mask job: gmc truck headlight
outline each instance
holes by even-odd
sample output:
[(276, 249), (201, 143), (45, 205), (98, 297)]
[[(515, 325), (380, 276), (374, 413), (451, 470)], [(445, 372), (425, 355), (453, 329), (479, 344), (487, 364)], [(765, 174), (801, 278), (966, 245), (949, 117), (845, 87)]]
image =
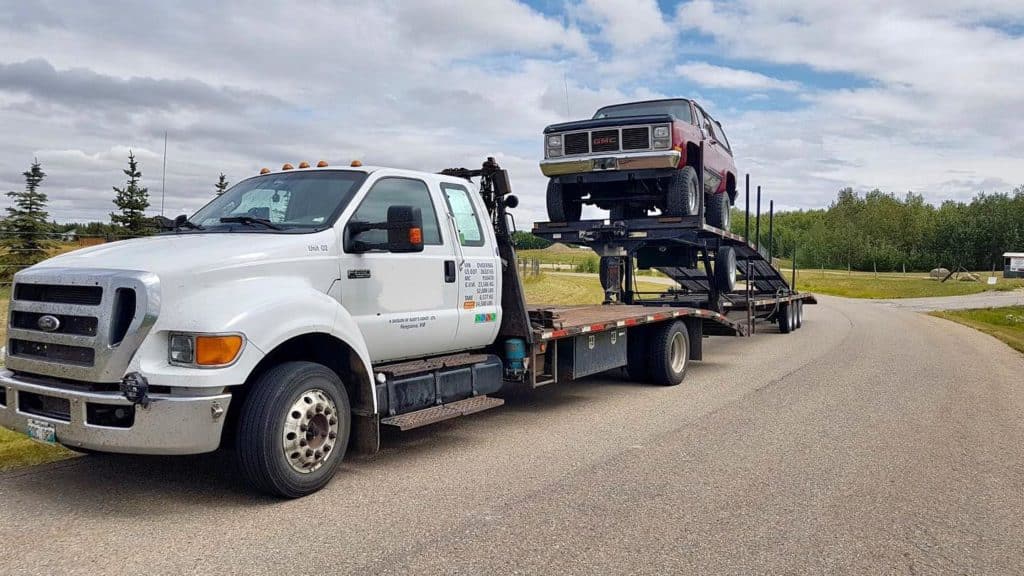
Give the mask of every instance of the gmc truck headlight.
[(562, 135), (550, 135), (546, 137), (546, 157), (558, 157), (563, 155)]
[(653, 149), (669, 149), (671, 146), (671, 131), (669, 126), (655, 126), (653, 130)]
[(241, 334), (209, 334), (173, 333), (169, 335), (168, 346), (168, 361), (173, 365), (189, 367), (221, 367), (233, 364), (238, 357), (244, 346), (245, 340)]

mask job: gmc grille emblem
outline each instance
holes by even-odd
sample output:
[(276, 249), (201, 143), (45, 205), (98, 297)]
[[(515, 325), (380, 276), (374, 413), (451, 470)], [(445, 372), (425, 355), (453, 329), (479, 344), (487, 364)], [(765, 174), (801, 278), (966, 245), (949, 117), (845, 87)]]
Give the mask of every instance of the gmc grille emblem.
[(601, 137), (593, 138), (592, 143), (593, 145), (597, 145), (616, 144), (616, 138), (611, 136), (607, 137)]
[(60, 325), (60, 320), (56, 317), (52, 315), (42, 315), (37, 321), (37, 325), (39, 329), (45, 332), (53, 332), (59, 329)]

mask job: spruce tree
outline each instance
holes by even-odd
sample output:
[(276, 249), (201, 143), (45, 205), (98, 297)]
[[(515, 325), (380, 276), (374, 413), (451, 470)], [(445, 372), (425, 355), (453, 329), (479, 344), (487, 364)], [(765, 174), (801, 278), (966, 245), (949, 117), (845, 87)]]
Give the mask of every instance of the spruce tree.
[(218, 182), (215, 184), (216, 194), (218, 196), (222, 195), (228, 188), (229, 184), (224, 173), (220, 173)]
[(112, 187), (116, 194), (113, 201), (120, 212), (111, 212), (111, 222), (120, 227), (121, 231), (133, 236), (146, 235), (149, 231), (146, 225), (145, 211), (149, 206), (148, 188), (139, 186), (139, 181), (142, 176), (132, 151), (129, 151), (129, 168), (122, 171), (128, 178), (125, 188)]
[(20, 192), (10, 191), (6, 195), (13, 199), (13, 206), (6, 208), (8, 216), (2, 223), (3, 234), (0, 238), (0, 246), (3, 250), (0, 260), (4, 265), (0, 271), (0, 276), (7, 279), (20, 269), (44, 260), (49, 256), (48, 250), (53, 244), (47, 235), (51, 230), (50, 225), (47, 221), (48, 214), (45, 210), (48, 197), (38, 189), (45, 175), (38, 160), (34, 159), (30, 169), (23, 173), (26, 184), (25, 190)]

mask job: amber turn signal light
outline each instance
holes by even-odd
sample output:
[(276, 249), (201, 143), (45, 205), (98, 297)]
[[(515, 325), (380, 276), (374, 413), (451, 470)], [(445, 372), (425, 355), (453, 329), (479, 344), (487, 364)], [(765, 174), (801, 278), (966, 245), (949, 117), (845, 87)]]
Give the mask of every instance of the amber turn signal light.
[(421, 228), (417, 227), (409, 228), (409, 242), (414, 245), (422, 244), (423, 241)]
[(220, 366), (231, 364), (235, 360), (242, 348), (243, 340), (240, 335), (230, 335), (210, 336), (198, 335), (195, 341), (195, 364), (202, 366)]

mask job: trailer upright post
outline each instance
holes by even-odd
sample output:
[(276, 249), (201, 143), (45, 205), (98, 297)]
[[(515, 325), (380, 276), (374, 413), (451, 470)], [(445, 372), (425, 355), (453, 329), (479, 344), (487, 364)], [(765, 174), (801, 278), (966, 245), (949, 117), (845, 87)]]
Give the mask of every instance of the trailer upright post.
[(761, 187), (759, 184), (757, 187), (756, 204), (756, 223), (755, 225), (756, 229), (755, 233), (756, 237), (755, 240), (756, 250), (760, 253), (760, 216), (761, 194)]
[(745, 177), (745, 229), (744, 240), (749, 243), (750, 219), (750, 176), (748, 172)]
[(773, 249), (774, 246), (773, 241), (773, 222), (774, 204), (774, 200), (771, 200), (769, 204), (769, 226), (768, 249), (768, 261), (772, 263)]

